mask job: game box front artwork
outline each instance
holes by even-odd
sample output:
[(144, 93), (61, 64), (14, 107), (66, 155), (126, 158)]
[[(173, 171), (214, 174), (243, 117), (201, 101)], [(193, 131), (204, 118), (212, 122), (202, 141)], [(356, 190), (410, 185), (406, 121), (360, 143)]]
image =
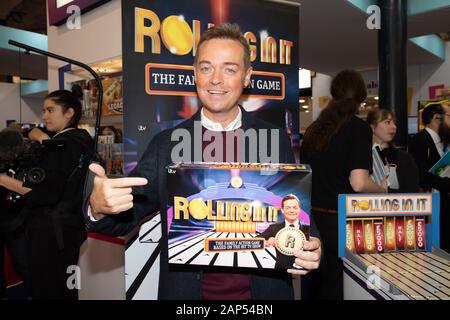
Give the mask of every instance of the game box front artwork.
[(309, 240), (311, 171), (309, 166), (294, 164), (243, 164), (221, 163), (191, 163), (170, 165), (167, 169), (168, 180), (168, 206), (167, 213), (169, 233), (169, 264), (200, 265), (215, 267), (287, 269), (296, 268), (294, 252), (302, 249), (303, 240)]

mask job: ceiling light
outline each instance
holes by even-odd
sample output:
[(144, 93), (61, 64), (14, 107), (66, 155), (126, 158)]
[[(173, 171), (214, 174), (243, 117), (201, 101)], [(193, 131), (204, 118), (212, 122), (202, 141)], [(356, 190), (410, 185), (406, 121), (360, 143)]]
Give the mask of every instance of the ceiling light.
[(304, 103), (306, 101), (304, 99), (300, 99), (299, 102), (300, 103)]
[(304, 111), (307, 113), (309, 113), (309, 110)]
[(307, 105), (303, 105), (302, 107), (303, 109), (307, 109), (310, 107)]
[(379, 97), (377, 96), (374, 97), (375, 100), (379, 100)]

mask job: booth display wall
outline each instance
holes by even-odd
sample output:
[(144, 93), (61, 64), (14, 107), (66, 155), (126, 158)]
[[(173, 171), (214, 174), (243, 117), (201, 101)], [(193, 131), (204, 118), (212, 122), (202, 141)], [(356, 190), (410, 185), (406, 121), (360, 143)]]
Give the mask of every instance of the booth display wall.
[[(196, 48), (195, 41), (210, 23), (217, 24), (228, 21), (238, 23), (243, 33), (251, 34), (252, 64), (253, 72), (251, 85), (244, 90), (244, 98), (240, 102), (246, 110), (258, 112), (264, 109), (279, 108), (298, 108), (298, 7), (263, 1), (212, 1), (198, 0), (191, 3), (179, 0), (168, 2), (155, 0), (156, 1), (123, 1), (123, 35), (124, 127), (125, 142), (124, 147), (126, 172), (130, 171), (143, 153), (148, 143), (158, 132), (174, 126), (183, 120), (191, 117), (198, 110), (192, 67)], [(277, 89), (266, 88), (258, 85), (269, 81), (278, 82)], [(174, 80), (166, 82), (170, 75)], [(268, 51), (269, 46), (273, 51)]]
[(105, 238), (94, 237), (91, 235), (83, 245), (80, 250), (80, 258), (78, 264), (81, 271), (79, 297), (80, 300), (97, 300), (101, 299), (114, 300), (125, 300), (124, 259), (124, 244), (117, 241), (113, 242)]
[(43, 99), (41, 98), (28, 98), (20, 97), (20, 89), (18, 84), (4, 83), (0, 83), (0, 99), (1, 103), (0, 108), (0, 130), (6, 128), (6, 120), (17, 120), (17, 122), (26, 123), (30, 123), (41, 122), (41, 114)]
[(312, 110), (312, 119), (315, 120), (318, 116), (322, 110), (325, 105), (323, 101), (325, 97), (329, 97), (331, 96), (330, 92), (330, 88), (332, 77), (328, 75), (317, 73), (316, 76), (312, 80), (312, 92), (313, 96), (312, 101), (313, 101)]
[(0, 121), (0, 128), (2, 129), (6, 127), (6, 120), (12, 120), (14, 119), (19, 120), (20, 115), (19, 104), (20, 104), (19, 99), (19, 86), (16, 84), (0, 83), (0, 100), (2, 103), (0, 108), (1, 112)]
[[(102, 5), (94, 10), (81, 15), (81, 20), (80, 29), (69, 29), (65, 23), (57, 27), (48, 25), (47, 29), (48, 37), (48, 51), (56, 53), (80, 61), (88, 65), (100, 61), (122, 55), (121, 0), (112, 0)], [(67, 63), (49, 59), (48, 86), (50, 91), (59, 89), (58, 69)]]
[(418, 101), (431, 99), (429, 93), (429, 87), (439, 85), (444, 85), (445, 88), (450, 87), (450, 42), (446, 42), (446, 48), (445, 46), (446, 56), (444, 63), (437, 63), (414, 66), (410, 66), (408, 69), (408, 85), (414, 89), (412, 104), (413, 115), (417, 115), (417, 107)]
[(305, 131), (312, 121), (313, 114), (311, 113), (313, 112), (300, 112), (300, 117), (299, 115), (300, 121), (300, 131), (303, 132)]

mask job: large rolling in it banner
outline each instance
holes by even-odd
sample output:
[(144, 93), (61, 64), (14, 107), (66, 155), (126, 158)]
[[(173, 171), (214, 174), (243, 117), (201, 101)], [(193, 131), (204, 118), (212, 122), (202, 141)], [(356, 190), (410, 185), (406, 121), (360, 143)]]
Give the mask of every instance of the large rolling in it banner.
[[(126, 174), (133, 169), (153, 137), (162, 130), (170, 128), (191, 117), (201, 107), (197, 99), (193, 71), (193, 63), (201, 33), (211, 26), (226, 22), (237, 23), (250, 44), (253, 72), (250, 86), (245, 91), (240, 103), (248, 112), (255, 112), (257, 116), (287, 129), (295, 134), (298, 130), (298, 95), (298, 7), (269, 1), (257, 0), (123, 0), (122, 4), (123, 70), (124, 152)], [(127, 299), (155, 299), (157, 295), (160, 256), (161, 220), (167, 218), (155, 213), (140, 227), (139, 236), (127, 244), (125, 264)], [(213, 244), (222, 245), (219, 234), (209, 250), (219, 250)], [(222, 252), (221, 256), (237, 255), (242, 256), (243, 252)], [(297, 120), (293, 112), (291, 122), (285, 111), (297, 110)], [(173, 227), (191, 223), (174, 219)], [(274, 267), (276, 262), (273, 254), (267, 267)], [(309, 201), (305, 200), (302, 209), (308, 212)], [(261, 261), (267, 261), (258, 251), (257, 256), (261, 256)], [(280, 205), (277, 197), (273, 205)], [(203, 205), (196, 199), (193, 204)], [(209, 226), (212, 222), (202, 221)], [(252, 182), (247, 179), (245, 186)], [(248, 234), (258, 230), (251, 229)], [(287, 191), (283, 189), (283, 197)], [(176, 263), (180, 262), (178, 255)]]
[[(153, 136), (164, 129), (172, 127), (193, 115), (200, 106), (197, 99), (192, 65), (201, 33), (210, 26), (225, 22), (238, 23), (250, 45), (253, 73), (250, 85), (245, 89), (241, 104), (247, 111), (254, 111), (262, 118), (282, 127), (290, 129), (289, 118), (285, 114), (285, 110), (298, 110), (298, 8), (268, 1), (252, 0), (241, 1), (237, 0), (141, 0), (131, 1), (122, 1), (123, 17), (123, 66), (124, 106), (124, 146), (126, 173), (133, 168)], [(291, 128), (296, 133), (298, 125)]]

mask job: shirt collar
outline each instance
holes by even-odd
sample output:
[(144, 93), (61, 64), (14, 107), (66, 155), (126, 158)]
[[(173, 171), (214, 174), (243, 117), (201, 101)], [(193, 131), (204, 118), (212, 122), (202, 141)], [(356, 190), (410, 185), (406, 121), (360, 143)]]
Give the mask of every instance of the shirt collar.
[(53, 138), (57, 136), (58, 135), (71, 130), (76, 129), (71, 127), (70, 127), (65, 129), (64, 129), (54, 135)]
[(439, 154), (442, 156), (443, 152), (443, 145), (439, 136), (435, 131), (429, 128), (425, 128), (432, 138), (433, 141)]
[(427, 132), (431, 135), (433, 142), (437, 145), (441, 143), (441, 140), (438, 134), (439, 133), (437, 133), (433, 130), (429, 128), (425, 128), (426, 131), (427, 129)]
[(299, 228), (299, 221), (298, 219), (292, 223), (290, 223), (289, 222), (285, 220), (285, 227), (288, 227), (292, 224), (293, 224), (295, 228)]
[(201, 112), (201, 122), (202, 126), (209, 130), (214, 131), (232, 131), (241, 127), (242, 125), (242, 113), (240, 108), (237, 116), (233, 121), (228, 124), (226, 128), (222, 128), (222, 126), (220, 123), (214, 122), (206, 117), (204, 114), (204, 110), (202, 107)]

